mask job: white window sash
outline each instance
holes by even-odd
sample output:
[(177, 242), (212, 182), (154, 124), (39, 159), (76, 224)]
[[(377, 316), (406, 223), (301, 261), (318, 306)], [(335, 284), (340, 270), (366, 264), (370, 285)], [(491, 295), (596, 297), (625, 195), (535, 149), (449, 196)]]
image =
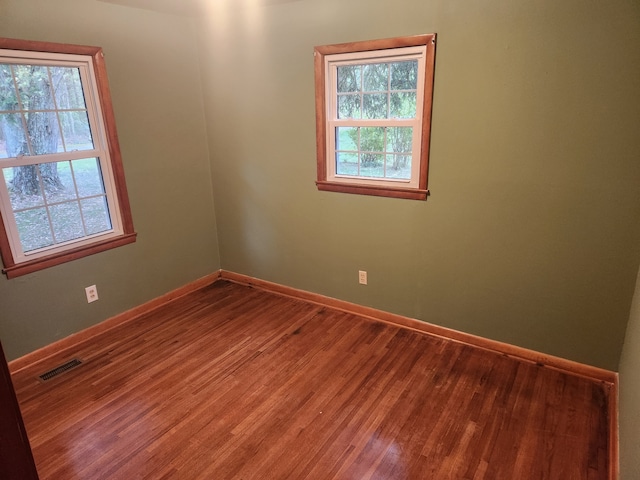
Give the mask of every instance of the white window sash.
[[(419, 183), (423, 111), (426, 53), (426, 45), (415, 47), (404, 47), (380, 51), (359, 52), (327, 55), (325, 59), (325, 93), (327, 113), (326, 158), (327, 180), (332, 182), (355, 183), (376, 186), (400, 185), (410, 188), (417, 188)], [(416, 98), (416, 116), (412, 119), (339, 119), (337, 105), (337, 68), (343, 66), (398, 62), (417, 59), (418, 67)], [(382, 179), (349, 175), (337, 175), (336, 170), (336, 127), (413, 127), (411, 162), (411, 179), (404, 179), (386, 178)]]
[[(16, 264), (35, 259), (63, 252), (69, 249), (88, 245), (100, 240), (116, 237), (124, 234), (109, 151), (92, 60), (91, 56), (20, 51), (0, 49), (0, 63), (67, 67), (79, 69), (89, 124), (94, 145), (94, 149), (21, 156), (14, 158), (0, 159), (0, 207), (9, 242)], [(93, 158), (98, 159), (105, 191), (107, 206), (112, 228), (105, 231), (30, 251), (24, 252), (20, 239), (18, 229), (6, 184), (3, 169), (18, 166), (32, 165), (80, 159)], [(21, 113), (19, 110), (5, 113)]]

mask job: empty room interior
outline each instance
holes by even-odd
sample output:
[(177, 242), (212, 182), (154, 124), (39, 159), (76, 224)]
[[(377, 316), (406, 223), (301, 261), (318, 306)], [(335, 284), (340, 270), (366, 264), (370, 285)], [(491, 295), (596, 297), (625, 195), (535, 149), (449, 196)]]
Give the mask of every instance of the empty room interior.
[[(507, 479), (640, 479), (640, 57), (640, 3), (636, 0), (587, 1), (583, 0), (161, 0), (0, 0), (0, 51), (0, 152), (3, 274), (0, 279), (0, 339), (40, 479)], [(37, 53), (52, 44), (97, 47), (96, 93), (82, 82), (88, 120), (92, 153), (103, 140), (112, 164), (71, 145), (61, 119), (61, 142), (51, 154), (59, 166), (70, 165), (78, 197), (81, 168), (98, 165), (105, 205), (116, 198), (104, 239), (94, 232), (76, 245), (75, 239), (31, 246), (19, 223), (37, 207), (15, 203), (19, 175), (37, 149), (20, 75), (20, 64), (39, 64), (39, 57), (11, 57), (12, 44)], [(26, 151), (13, 150), (9, 120), (24, 117)], [(382, 95), (368, 73), (354, 74), (354, 88), (345, 74), (389, 67)], [(406, 153), (390, 140), (392, 133), (413, 131)], [(57, 92), (55, 106), (32, 109), (66, 116)], [(33, 160), (46, 193), (45, 161)], [(400, 168), (407, 165), (407, 179), (386, 177)], [(402, 47), (390, 56), (376, 56), (390, 44)], [(384, 120), (371, 114), (382, 96)], [(54, 202), (45, 194), (48, 213), (68, 200)], [(18, 107), (7, 107), (14, 83)], [(46, 226), (58, 235), (53, 212)], [(375, 133), (385, 131), (379, 150)], [(107, 133), (93, 133), (93, 121)]]

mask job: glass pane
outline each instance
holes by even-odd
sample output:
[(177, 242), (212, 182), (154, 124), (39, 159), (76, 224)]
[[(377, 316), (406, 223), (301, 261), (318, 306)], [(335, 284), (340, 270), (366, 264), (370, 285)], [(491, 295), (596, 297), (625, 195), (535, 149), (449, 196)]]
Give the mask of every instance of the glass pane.
[(338, 105), (338, 118), (342, 119), (349, 118), (357, 119), (361, 118), (360, 103), (360, 95), (348, 94), (350, 95), (338, 95), (337, 99)]
[(0, 158), (14, 158), (20, 155), (29, 155), (23, 123), (21, 114), (0, 114)]
[(32, 150), (34, 155), (38, 155), (62, 152), (63, 146), (60, 134), (60, 129), (58, 123), (58, 118), (55, 112), (29, 112), (26, 114), (27, 122), (27, 129), (29, 133), (29, 138)]
[(390, 82), (391, 90), (413, 90), (417, 89), (417, 83), (418, 63), (416, 59), (412, 61), (396, 62), (391, 64), (391, 78)]
[(50, 67), (53, 84), (53, 88), (58, 109), (84, 109), (86, 108), (82, 86), (78, 68), (60, 67)]
[(91, 158), (87, 159), (75, 160), (72, 163), (73, 169), (79, 196), (84, 197), (104, 194), (105, 192), (99, 161), (97, 158)]
[(363, 72), (363, 91), (373, 92), (374, 91), (388, 91), (388, 64), (384, 63), (382, 64), (370, 64), (364, 65)]
[(95, 198), (86, 199), (81, 201), (81, 207), (88, 236), (89, 235), (107, 231), (112, 228), (106, 200), (106, 197), (93, 197)]
[(60, 118), (62, 125), (62, 129), (65, 142), (66, 151), (83, 150), (89, 150), (94, 148), (88, 118), (86, 111), (76, 111), (72, 112), (60, 112)]
[(387, 94), (365, 94), (363, 97), (363, 112), (364, 118), (371, 119), (382, 119), (387, 118)]
[(19, 108), (15, 85), (10, 65), (4, 64), (0, 64), (0, 110), (18, 110)]
[(336, 174), (341, 175), (351, 175), (355, 176), (358, 175), (358, 153), (350, 153), (340, 152), (336, 154)]
[(358, 135), (358, 127), (336, 127), (336, 150), (342, 150), (357, 151)]
[(387, 159), (386, 178), (392, 178), (405, 179), (409, 180), (411, 177), (411, 155), (396, 155), (388, 154)]
[(53, 98), (48, 70), (47, 66), (25, 65), (14, 65), (15, 76), (23, 109), (32, 111), (35, 110), (49, 110), (54, 109)]
[(341, 93), (348, 92), (356, 92), (360, 91), (361, 81), (361, 66), (357, 65), (352, 66), (345, 66), (337, 67), (337, 92)]
[(390, 118), (416, 118), (416, 103), (417, 101), (415, 92), (392, 92), (390, 96)]
[(65, 161), (63, 162), (56, 162), (40, 164), (39, 166), (41, 179), (44, 186), (45, 196), (48, 204), (77, 199), (71, 169), (70, 162)]
[(384, 152), (385, 139), (385, 131), (384, 127), (361, 127), (360, 132), (360, 151), (377, 152)]
[(57, 205), (50, 206), (50, 211), (56, 242), (58, 243), (80, 238), (84, 236), (84, 231), (80, 214), (80, 209), (78, 203), (74, 201)]
[(384, 154), (363, 153), (361, 156), (361, 164), (360, 175), (370, 177), (384, 177)]
[(20, 241), (25, 252), (52, 245), (53, 239), (50, 228), (46, 211), (44, 207), (15, 213), (15, 217), (18, 229)]
[(413, 127), (387, 127), (386, 150), (388, 152), (403, 153), (411, 153), (412, 149), (412, 139)]
[(3, 173), (13, 209), (14, 211), (32, 207), (44, 205), (44, 200), (38, 175), (38, 169), (36, 165), (3, 168)]

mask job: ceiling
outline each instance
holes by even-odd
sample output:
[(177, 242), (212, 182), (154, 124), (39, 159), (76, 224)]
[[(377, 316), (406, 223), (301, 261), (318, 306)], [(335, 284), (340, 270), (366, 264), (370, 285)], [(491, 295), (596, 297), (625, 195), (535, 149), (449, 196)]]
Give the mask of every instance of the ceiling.
[[(216, 2), (220, 2), (220, 0), (98, 0), (103, 2), (144, 9), (163, 13), (167, 13), (181, 15), (199, 15), (207, 12), (207, 3)], [(242, 8), (244, 4), (256, 4), (265, 6), (286, 3), (290, 3), (299, 0), (225, 0), (232, 2)]]

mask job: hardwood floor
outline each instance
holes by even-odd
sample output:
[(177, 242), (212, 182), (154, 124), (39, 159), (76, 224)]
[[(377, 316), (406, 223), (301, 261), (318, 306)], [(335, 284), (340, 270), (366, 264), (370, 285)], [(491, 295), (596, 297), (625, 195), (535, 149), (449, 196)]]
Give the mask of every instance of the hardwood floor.
[[(221, 280), (169, 305), (109, 331), (79, 347), (75, 352), (17, 372), (13, 379), (41, 480), (159, 479), (434, 479), (441, 480), (608, 479), (608, 385), (479, 349)], [(72, 358), (80, 358), (84, 364), (43, 383), (36, 376)]]

